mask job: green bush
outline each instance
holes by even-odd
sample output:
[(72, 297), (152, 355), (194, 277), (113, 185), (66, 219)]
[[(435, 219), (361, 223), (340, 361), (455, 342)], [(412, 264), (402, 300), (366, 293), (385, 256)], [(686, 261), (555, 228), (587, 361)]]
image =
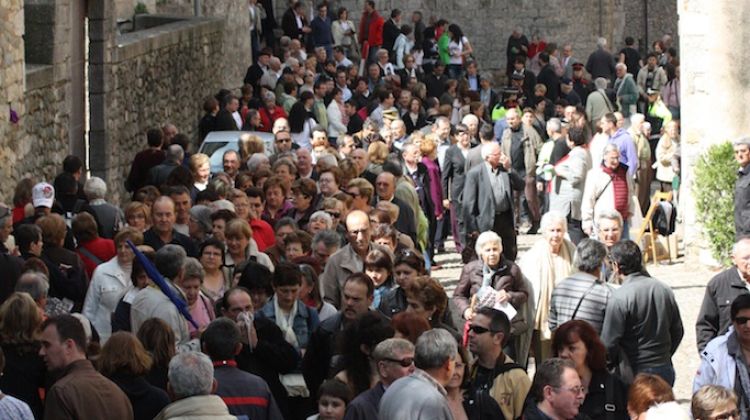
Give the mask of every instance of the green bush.
[(139, 14), (147, 14), (149, 13), (147, 7), (144, 3), (140, 2), (138, 2), (135, 7), (134, 10), (134, 14), (138, 15)]
[(715, 259), (723, 264), (728, 264), (735, 238), (735, 232), (733, 212), (734, 208), (734, 185), (737, 178), (737, 172), (738, 166), (733, 155), (733, 146), (729, 141), (711, 146), (697, 162), (695, 168), (695, 180), (693, 190), (700, 222), (702, 223), (704, 234), (709, 243), (712, 255)]

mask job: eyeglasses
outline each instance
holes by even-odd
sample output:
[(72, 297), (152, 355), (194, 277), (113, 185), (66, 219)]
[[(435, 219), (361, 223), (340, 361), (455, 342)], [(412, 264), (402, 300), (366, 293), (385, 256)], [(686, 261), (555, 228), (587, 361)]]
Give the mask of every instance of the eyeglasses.
[(734, 320), (734, 322), (740, 325), (746, 325), (749, 320), (750, 322), (750, 318), (746, 317), (736, 317)]
[(414, 358), (409, 357), (402, 359), (385, 358), (381, 360), (395, 363), (403, 367), (408, 367), (412, 366), (414, 362)]
[(325, 212), (331, 216), (331, 217), (335, 218), (339, 218), (341, 214), (339, 212), (327, 211)]
[(582, 394), (586, 394), (589, 390), (587, 388), (581, 385), (580, 386), (569, 388), (556, 387), (556, 389), (563, 389), (568, 391), (576, 395)]
[(477, 325), (471, 325), (469, 328), (470, 331), (478, 335), (480, 335), (489, 332), (496, 333), (496, 331), (493, 331), (487, 328)]
[(719, 414), (715, 416), (711, 416), (710, 419), (713, 420), (728, 420), (730, 419), (735, 420), (740, 419), (740, 413), (738, 409), (733, 409), (735, 410)]
[(280, 143), (289, 143), (291, 142), (291, 138), (279, 138), (275, 140), (277, 141), (275, 142)]

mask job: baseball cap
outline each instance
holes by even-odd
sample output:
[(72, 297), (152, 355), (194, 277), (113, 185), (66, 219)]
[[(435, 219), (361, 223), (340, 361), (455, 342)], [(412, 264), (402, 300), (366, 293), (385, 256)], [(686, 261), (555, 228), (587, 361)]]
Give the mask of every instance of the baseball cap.
[(46, 182), (40, 182), (33, 187), (32, 192), (32, 202), (34, 207), (44, 207), (51, 208), (53, 204), (54, 200), (55, 192), (54, 187), (50, 184)]

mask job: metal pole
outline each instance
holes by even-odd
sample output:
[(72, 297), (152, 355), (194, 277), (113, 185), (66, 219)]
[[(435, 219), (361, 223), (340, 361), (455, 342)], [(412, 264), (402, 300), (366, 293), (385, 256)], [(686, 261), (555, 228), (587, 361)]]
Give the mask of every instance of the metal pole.
[(194, 16), (196, 17), (200, 17), (201, 15), (201, 1), (199, 0), (194, 0)]
[(649, 39), (648, 16), (648, 0), (644, 0), (643, 3), (644, 25), (644, 34), (645, 52), (646, 54), (649, 50)]

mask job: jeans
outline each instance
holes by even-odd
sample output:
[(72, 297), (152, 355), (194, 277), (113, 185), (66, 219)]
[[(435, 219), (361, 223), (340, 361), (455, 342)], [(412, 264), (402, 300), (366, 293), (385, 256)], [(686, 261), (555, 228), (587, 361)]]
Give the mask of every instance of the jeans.
[(671, 386), (673, 386), (675, 381), (675, 371), (672, 365), (668, 365), (660, 366), (655, 367), (643, 368), (638, 369), (638, 373), (645, 373), (654, 374), (661, 377), (663, 379)]

